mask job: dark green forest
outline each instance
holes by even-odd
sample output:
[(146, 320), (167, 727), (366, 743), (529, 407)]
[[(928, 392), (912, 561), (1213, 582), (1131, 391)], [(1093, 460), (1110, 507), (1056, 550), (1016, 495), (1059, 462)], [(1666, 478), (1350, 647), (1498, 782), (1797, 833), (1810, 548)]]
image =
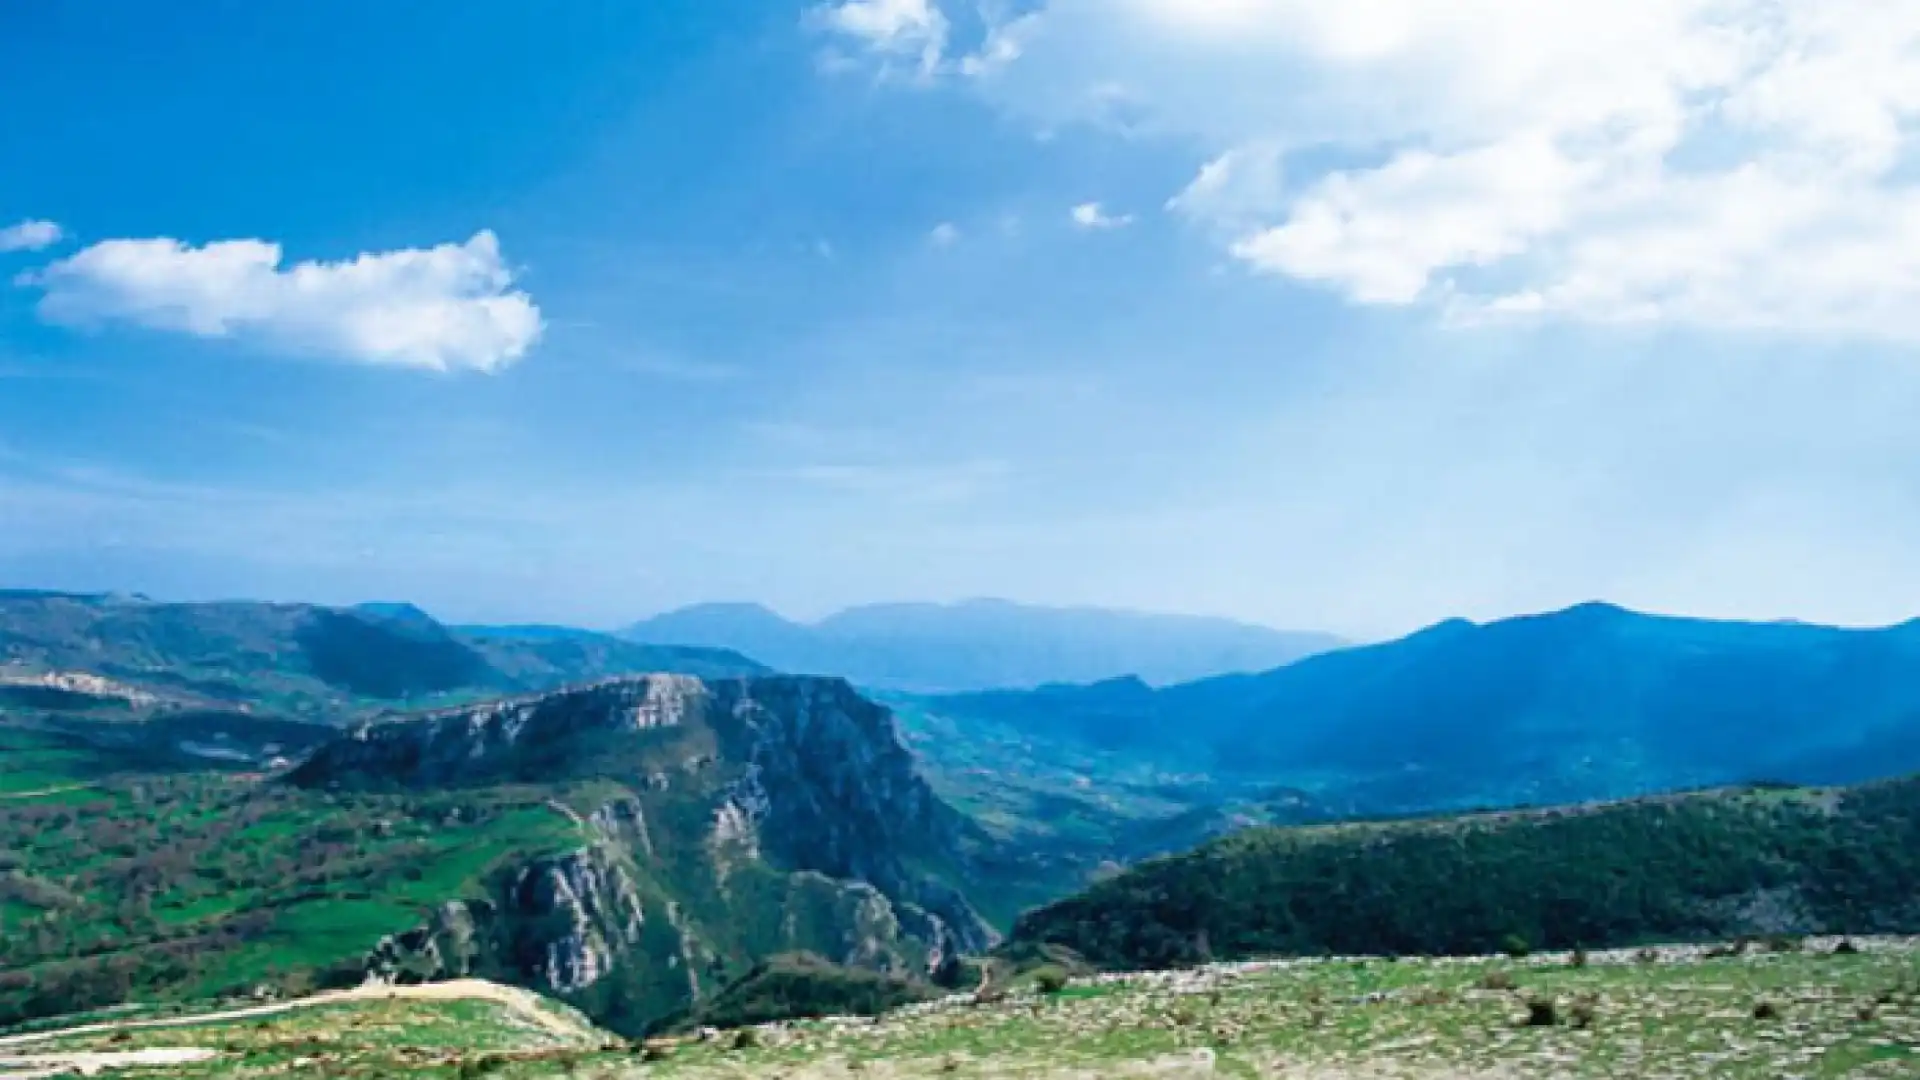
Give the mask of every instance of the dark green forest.
[(1161, 967), (1275, 955), (1480, 954), (1509, 949), (1619, 946), (1652, 941), (1719, 940), (1750, 933), (1864, 933), (1914, 928), (1920, 914), (1920, 779), (1904, 779), (1833, 792), (1765, 787), (1657, 798), (1613, 805), (1409, 822), (1253, 830), (1216, 841), (1188, 854), (1147, 862), (1066, 901), (1029, 913), (1016, 925), (1015, 942), (1061, 944), (1109, 968)]

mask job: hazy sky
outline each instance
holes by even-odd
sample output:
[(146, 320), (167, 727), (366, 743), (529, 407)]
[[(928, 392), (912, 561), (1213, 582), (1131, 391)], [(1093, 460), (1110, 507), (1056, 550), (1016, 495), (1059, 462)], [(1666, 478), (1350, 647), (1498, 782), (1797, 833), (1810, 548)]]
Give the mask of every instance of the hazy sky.
[(798, 616), (869, 600), (993, 597), (1209, 613), (1379, 637), (1451, 615), (1486, 618), (1593, 599), (1707, 615), (1882, 623), (1920, 615), (1920, 70), (1917, 0), (1455, 0), (863, 0), (826, 7), (767, 0), (142, 5), (77, 2), (0, 8), (0, 584), (322, 600), (411, 599), (448, 618), (614, 624), (696, 599), (756, 599)]

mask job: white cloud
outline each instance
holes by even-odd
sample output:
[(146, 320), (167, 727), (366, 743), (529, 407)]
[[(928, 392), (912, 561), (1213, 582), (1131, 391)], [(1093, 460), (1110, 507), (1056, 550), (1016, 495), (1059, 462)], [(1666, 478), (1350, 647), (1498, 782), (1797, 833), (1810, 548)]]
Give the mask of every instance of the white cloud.
[(928, 238), (934, 245), (941, 247), (950, 247), (959, 242), (963, 237), (959, 227), (951, 222), (942, 222), (929, 231)]
[(1134, 218), (1130, 215), (1113, 216), (1107, 213), (1100, 202), (1091, 202), (1076, 206), (1071, 211), (1071, 217), (1075, 225), (1085, 230), (1106, 230), (1122, 228), (1132, 224)]
[(497, 371), (522, 357), (540, 337), (544, 322), (528, 294), (511, 290), (512, 278), (493, 233), (483, 230), (465, 243), (364, 254), (345, 262), (302, 262), (284, 267), (281, 246), (261, 240), (231, 240), (194, 247), (169, 238), (102, 241), (19, 281), (44, 290), (38, 313), (49, 322), (83, 327), (120, 322), (203, 337), (252, 339), (273, 348), (355, 362), (444, 370)]
[(38, 251), (59, 242), (64, 234), (60, 224), (46, 220), (24, 220), (14, 225), (0, 228), (0, 253), (23, 251)]
[(981, 94), (1044, 130), (1085, 122), (1199, 147), (1210, 161), (1169, 207), (1213, 230), (1249, 268), (1325, 286), (1360, 304), (1432, 304), (1458, 319), (1544, 317), (1836, 332), (1920, 342), (1920, 1), (1914, 0), (1616, 0), (1603, 4), (1507, 0), (1347, 0), (1046, 0), (1019, 18), (992, 28), (979, 55), (948, 65)]
[(846, 0), (812, 9), (811, 18), (815, 24), (886, 58), (912, 60), (922, 73), (931, 73), (939, 66), (946, 49), (950, 24), (934, 0)]

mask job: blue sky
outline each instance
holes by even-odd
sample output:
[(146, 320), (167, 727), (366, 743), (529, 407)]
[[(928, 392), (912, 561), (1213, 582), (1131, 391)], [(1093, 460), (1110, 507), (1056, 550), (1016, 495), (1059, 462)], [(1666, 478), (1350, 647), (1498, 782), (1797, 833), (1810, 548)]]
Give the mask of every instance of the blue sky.
[(1920, 36), (1910, 5), (1632, 1), (1553, 19), (1520, 0), (1474, 0), (1443, 24), (1402, 0), (1331, 6), (1279, 0), (700, 2), (343, 3), (13, 6), (0, 17), (0, 439), (0, 583), (198, 598), (411, 599), (448, 618), (614, 624), (699, 599), (756, 599), (801, 617), (864, 601), (983, 596), (1198, 612), (1379, 637), (1452, 615), (1490, 617), (1594, 599), (1710, 615), (1884, 624), (1920, 614), (1919, 91), (1899, 58)]

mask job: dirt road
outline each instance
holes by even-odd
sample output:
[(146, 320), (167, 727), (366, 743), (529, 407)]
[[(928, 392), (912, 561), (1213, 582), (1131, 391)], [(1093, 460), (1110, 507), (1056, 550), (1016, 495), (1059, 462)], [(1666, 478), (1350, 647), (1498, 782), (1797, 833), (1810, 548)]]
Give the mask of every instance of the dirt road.
[(10, 1054), (15, 1049), (74, 1037), (191, 1027), (270, 1017), (300, 1010), (366, 1001), (399, 1000), (485, 1001), (497, 1004), (555, 1038), (574, 1043), (597, 1042), (598, 1035), (590, 1026), (552, 1009), (530, 991), (479, 980), (458, 980), (441, 983), (407, 986), (370, 984), (349, 990), (329, 992), (302, 999), (186, 1016), (137, 1021), (108, 1021), (25, 1035), (0, 1037), (0, 1080), (43, 1076), (76, 1069), (87, 1075), (106, 1069), (170, 1063), (156, 1059), (142, 1060), (137, 1055), (186, 1055), (177, 1061), (203, 1060), (214, 1052), (191, 1047), (122, 1053)]

